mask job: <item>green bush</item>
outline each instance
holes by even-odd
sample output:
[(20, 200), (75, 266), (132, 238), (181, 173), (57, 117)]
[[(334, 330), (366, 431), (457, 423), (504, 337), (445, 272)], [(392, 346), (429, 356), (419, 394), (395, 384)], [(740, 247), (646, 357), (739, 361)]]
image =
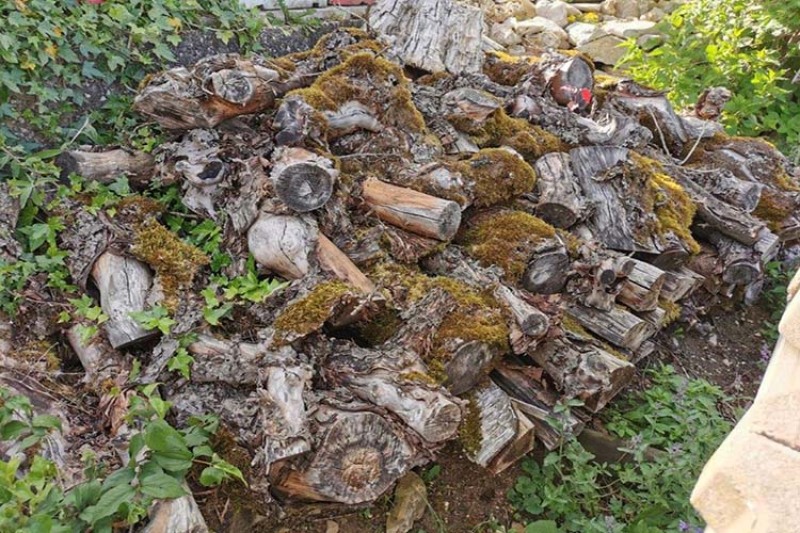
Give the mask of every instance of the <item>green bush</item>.
[(797, 17), (799, 1), (777, 2), (751, 2), (747, 0), (692, 0), (681, 6), (659, 25), (668, 37), (664, 45), (649, 52), (638, 49), (633, 41), (628, 41), (629, 51), (620, 63), (639, 82), (669, 91), (670, 98), (679, 106), (694, 104), (702, 90), (712, 86), (725, 86), (734, 93), (726, 108), (722, 120), (731, 134), (752, 136), (769, 135), (784, 148), (794, 149), (800, 140), (800, 106), (791, 80), (800, 66), (800, 50), (797, 45), (800, 21)]
[[(529, 458), (522, 464), (525, 474), (518, 479), (510, 495), (511, 502), (521, 511), (540, 519), (533, 531), (545, 530), (576, 532), (653, 533), (697, 528), (702, 524), (689, 504), (689, 496), (702, 467), (733, 425), (719, 413), (718, 404), (725, 399), (720, 389), (704, 380), (683, 378), (670, 366), (662, 366), (651, 373), (652, 385), (648, 390), (626, 396), (603, 415), (607, 429), (615, 436), (631, 443), (629, 451), (634, 461), (628, 463), (600, 464), (593, 461), (594, 457), (575, 440), (568, 441), (559, 449), (548, 453), (540, 464)], [(665, 451), (653, 461), (645, 461), (645, 452), (649, 447)]]

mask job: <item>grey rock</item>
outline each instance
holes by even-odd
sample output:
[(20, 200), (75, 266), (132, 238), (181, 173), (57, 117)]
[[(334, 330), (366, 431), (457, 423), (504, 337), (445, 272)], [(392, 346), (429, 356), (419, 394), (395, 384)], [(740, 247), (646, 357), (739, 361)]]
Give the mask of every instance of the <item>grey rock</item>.
[(640, 20), (615, 20), (604, 22), (601, 26), (607, 33), (622, 38), (627, 38), (638, 37), (643, 35), (656, 33), (655, 28), (655, 22)]
[(607, 35), (609, 34), (600, 26), (582, 22), (575, 22), (566, 28), (570, 42), (575, 46), (579, 46), (587, 43)]
[(576, 47), (580, 51), (592, 57), (596, 62), (608, 65), (614, 65), (622, 58), (626, 51), (624, 47), (620, 46), (625, 41), (618, 37), (609, 35), (604, 36), (593, 40)]
[(424, 515), (427, 505), (427, 489), (421, 478), (413, 472), (408, 472), (398, 482), (395, 490), (394, 503), (387, 516), (386, 533), (406, 533), (411, 530), (415, 521), (420, 519)]

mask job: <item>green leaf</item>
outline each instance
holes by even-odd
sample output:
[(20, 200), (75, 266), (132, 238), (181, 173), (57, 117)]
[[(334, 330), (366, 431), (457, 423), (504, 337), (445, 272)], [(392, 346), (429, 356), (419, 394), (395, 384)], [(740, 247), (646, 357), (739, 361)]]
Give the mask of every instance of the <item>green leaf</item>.
[(5, 441), (14, 439), (21, 435), (25, 430), (29, 429), (29, 425), (21, 421), (17, 420), (11, 420), (3, 425), (0, 429), (0, 438)]
[(142, 474), (140, 488), (143, 493), (158, 499), (168, 499), (181, 497), (187, 493), (178, 480), (163, 472), (156, 472), (146, 476)]
[(547, 520), (538, 520), (538, 521), (527, 524), (525, 528), (525, 533), (559, 533), (559, 529), (555, 521)]
[(97, 480), (92, 480), (75, 486), (67, 495), (64, 500), (64, 505), (73, 507), (80, 512), (87, 507), (96, 504), (102, 493), (102, 488), (101, 483)]
[(153, 458), (164, 470), (175, 472), (187, 469), (191, 466), (193, 455), (186, 445), (182, 435), (163, 420), (156, 420), (149, 423), (145, 430), (145, 443), (153, 452)]
[(105, 518), (110, 517), (116, 514), (122, 505), (134, 499), (136, 495), (135, 488), (127, 484), (115, 486), (103, 493), (97, 503), (87, 508), (80, 514), (80, 518), (89, 524), (93, 524)]
[(200, 476), (199, 480), (202, 485), (207, 487), (214, 486), (218, 485), (223, 482), (226, 477), (225, 472), (216, 467), (210, 466), (203, 469)]
[(60, 430), (62, 426), (61, 421), (58, 417), (51, 415), (46, 414), (42, 414), (34, 417), (31, 424), (34, 427), (39, 428), (52, 429), (56, 429)]

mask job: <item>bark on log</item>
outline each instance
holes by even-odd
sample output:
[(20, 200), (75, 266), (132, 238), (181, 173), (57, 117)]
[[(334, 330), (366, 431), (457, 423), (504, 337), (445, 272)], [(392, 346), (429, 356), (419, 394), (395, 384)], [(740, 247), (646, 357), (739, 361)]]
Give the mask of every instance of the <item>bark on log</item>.
[(753, 247), (744, 245), (703, 224), (697, 224), (696, 231), (716, 249), (723, 265), (722, 280), (726, 283), (738, 286), (744, 286), (754, 282), (762, 276), (763, 270), (759, 255)]
[(298, 85), (287, 80), (281, 80), (280, 74), (266, 65), (244, 59), (235, 54), (221, 54), (203, 59), (189, 69), (178, 67), (154, 76), (135, 98), (133, 107), (137, 111), (156, 120), (161, 126), (170, 129), (212, 128), (224, 120), (240, 115), (254, 113), (271, 107), (282, 94)]
[(363, 192), (364, 200), (379, 218), (391, 224), (426, 237), (447, 241), (454, 237), (461, 223), (461, 209), (456, 202), (442, 199), (401, 187), (395, 186), (370, 177), (363, 185)]
[(668, 99), (662, 95), (642, 95), (634, 83), (627, 80), (625, 88), (618, 88), (607, 100), (607, 104), (618, 108), (628, 115), (637, 117), (640, 123), (651, 131), (656, 144), (675, 156), (679, 156), (689, 139), (682, 120), (674, 111)]
[(318, 236), (317, 255), (321, 268), (333, 274), (338, 278), (346, 282), (367, 294), (376, 293), (376, 287), (350, 259), (324, 235), (320, 233)]
[(503, 285), (497, 285), (494, 291), (495, 298), (504, 303), (506, 307), (511, 313), (520, 329), (524, 334), (534, 339), (538, 339), (544, 336), (548, 332), (550, 325), (550, 321), (547, 315), (526, 302), (512, 289)]
[[(209, 530), (199, 507), (191, 493), (175, 499), (156, 501), (148, 512), (149, 523), (142, 529), (142, 533), (205, 533)], [(184, 489), (188, 491), (188, 487), (184, 483)]]
[(315, 415), (316, 423), (315, 432), (319, 445), (308, 460), (301, 464), (296, 465), (286, 462), (277, 463), (271, 474), (273, 489), (282, 499), (358, 504), (376, 499), (393, 485), (395, 481), (417, 464), (416, 452), (406, 438), (383, 417), (373, 412), (350, 412), (329, 407), (323, 405)]
[(451, 0), (379, 0), (370, 12), (369, 25), (391, 48), (390, 52), (407, 65), (435, 73), (448, 72), (452, 74), (477, 73), (481, 71), (483, 63), (482, 35), (484, 28), (483, 13), (480, 9)]
[(568, 154), (560, 153), (552, 153), (544, 156), (536, 161), (535, 166), (538, 176), (536, 188), (539, 195), (536, 211), (536, 215), (556, 227), (563, 228), (569, 228), (577, 222), (586, 208), (582, 192), (575, 176), (570, 167), (570, 159)]
[(633, 365), (593, 345), (579, 345), (563, 338), (553, 340), (528, 351), (527, 355), (543, 368), (561, 388), (567, 397), (581, 399), (592, 412), (597, 412), (601, 409), (629, 383), (635, 372)]
[(688, 169), (684, 171), (689, 173), (693, 181), (722, 201), (750, 213), (754, 211), (758, 205), (765, 186), (761, 183), (739, 179), (730, 172), (724, 169), (698, 169), (694, 171)]
[(268, 213), (262, 213), (248, 231), (248, 248), (257, 262), (279, 275), (288, 279), (299, 279), (305, 277), (312, 269), (320, 235), (318, 231), (316, 222), (312, 219), (282, 215), (275, 215)]
[(330, 160), (313, 153), (302, 148), (288, 147), (282, 147), (275, 150), (273, 157), (273, 166), (270, 176), (274, 186), (275, 193), (280, 200), (291, 209), (300, 213), (312, 211), (321, 207), (330, 199), (338, 173)]
[(100, 293), (101, 306), (104, 312), (110, 318), (103, 325), (111, 345), (115, 349), (124, 348), (158, 336), (158, 330), (146, 330), (135, 320), (130, 317), (130, 313), (144, 311), (153, 280), (151, 272), (143, 263), (131, 258), (118, 256), (110, 252), (105, 252), (97, 260), (92, 269), (92, 277)]
[(655, 327), (620, 307), (614, 307), (609, 311), (605, 312), (578, 305), (569, 305), (566, 312), (584, 327), (595, 334), (617, 346), (633, 351), (637, 350), (641, 344), (656, 332)]
[(621, 303), (634, 311), (649, 311), (655, 309), (658, 305), (661, 289), (664, 284), (664, 278), (662, 278), (649, 287), (645, 287), (629, 280), (623, 282), (620, 292), (617, 296), (617, 301)]
[(108, 184), (120, 177), (127, 177), (133, 186), (137, 187), (146, 185), (153, 176), (155, 165), (154, 158), (149, 154), (144, 152), (119, 148), (105, 151), (70, 150), (62, 153), (55, 160), (56, 165), (61, 168), (61, 175), (63, 179), (71, 174), (75, 174), (87, 180)]
[(671, 302), (676, 302), (687, 297), (702, 286), (705, 280), (703, 276), (693, 271), (686, 267), (682, 267), (675, 271), (665, 271), (666, 277), (661, 293), (662, 297)]

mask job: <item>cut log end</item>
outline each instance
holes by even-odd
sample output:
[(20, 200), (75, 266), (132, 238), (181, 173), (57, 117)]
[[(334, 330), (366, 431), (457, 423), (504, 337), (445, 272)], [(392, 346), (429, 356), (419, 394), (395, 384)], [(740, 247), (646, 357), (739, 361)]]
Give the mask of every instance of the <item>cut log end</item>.
[(276, 195), (290, 208), (298, 212), (308, 212), (322, 207), (330, 198), (333, 192), (334, 180), (330, 172), (313, 163), (304, 162), (290, 165), (283, 169), (274, 179)]

